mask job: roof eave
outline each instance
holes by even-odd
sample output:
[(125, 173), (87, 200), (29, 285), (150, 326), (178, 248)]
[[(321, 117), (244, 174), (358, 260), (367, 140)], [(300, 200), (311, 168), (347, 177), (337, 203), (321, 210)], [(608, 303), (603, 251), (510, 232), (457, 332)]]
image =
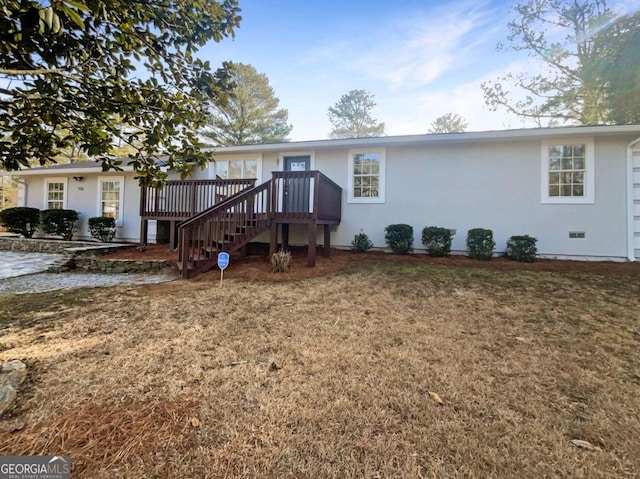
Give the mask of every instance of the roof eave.
[(484, 141), (507, 141), (527, 139), (539, 139), (559, 137), (564, 136), (640, 133), (640, 125), (607, 125), (605, 126), (580, 126), (508, 130), (495, 130), (491, 131), (412, 135), (340, 139), (299, 141), (268, 144), (245, 145), (207, 148), (215, 154), (278, 151), (296, 151), (311, 150), (323, 148), (330, 149), (342, 148), (390, 146), (400, 144), (406, 145), (415, 144), (449, 144)]

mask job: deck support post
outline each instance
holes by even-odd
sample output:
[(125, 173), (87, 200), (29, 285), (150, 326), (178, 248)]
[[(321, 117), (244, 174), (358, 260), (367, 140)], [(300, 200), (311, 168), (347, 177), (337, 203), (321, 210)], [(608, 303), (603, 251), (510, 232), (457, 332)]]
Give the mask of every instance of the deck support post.
[(289, 233), (290, 225), (287, 223), (283, 223), (282, 226), (282, 250), (286, 252), (287, 251), (289, 250)]
[(141, 219), (140, 234), (140, 245), (143, 246), (147, 244), (148, 236), (148, 220), (144, 219)]
[(272, 221), (270, 227), (270, 240), (269, 255), (270, 259), (273, 254), (276, 253), (277, 246), (278, 240), (278, 224), (274, 221)]
[(177, 247), (176, 236), (176, 223), (173, 219), (170, 222), (170, 240), (169, 238), (170, 249), (174, 249), (174, 251)]
[(314, 267), (316, 263), (316, 246), (317, 226), (315, 222), (310, 222), (308, 229), (308, 266)]
[(330, 225), (325, 223), (324, 228), (323, 256), (328, 258), (330, 255)]

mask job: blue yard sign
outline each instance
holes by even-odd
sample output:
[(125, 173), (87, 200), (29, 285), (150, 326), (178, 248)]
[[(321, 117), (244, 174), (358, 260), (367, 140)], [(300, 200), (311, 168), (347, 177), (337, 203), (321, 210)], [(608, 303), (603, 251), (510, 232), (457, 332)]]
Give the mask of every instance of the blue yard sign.
[(225, 252), (220, 252), (218, 255), (218, 265), (220, 269), (220, 286), (222, 286), (223, 282), (223, 272), (225, 268), (229, 265), (230, 256), (229, 253)]
[(221, 270), (224, 270), (229, 264), (230, 255), (226, 252), (220, 252), (218, 255), (218, 265)]

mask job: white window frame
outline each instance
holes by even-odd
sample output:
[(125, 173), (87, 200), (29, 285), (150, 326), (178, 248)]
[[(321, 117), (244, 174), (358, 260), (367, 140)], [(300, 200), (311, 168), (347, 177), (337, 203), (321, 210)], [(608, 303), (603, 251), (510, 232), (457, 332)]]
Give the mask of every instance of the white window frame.
[(253, 160), (257, 162), (256, 175), (256, 184), (260, 184), (262, 180), (263, 155), (261, 154), (254, 155), (238, 154), (232, 155), (226, 155), (215, 158), (214, 156), (214, 161), (211, 166), (211, 178), (216, 180), (216, 164), (219, 162), (226, 162), (242, 160), (245, 161), (249, 160)]
[[(595, 150), (594, 139), (591, 137), (571, 137), (554, 140), (543, 141), (541, 148), (541, 203), (546, 204), (593, 204), (595, 201)], [(549, 196), (549, 146), (556, 146), (575, 145), (582, 144), (585, 146), (585, 167), (584, 196)]]
[(50, 178), (45, 178), (44, 183), (45, 187), (44, 188), (44, 210), (49, 209), (49, 184), (54, 183), (61, 183), (64, 185), (63, 196), (63, 204), (62, 209), (67, 209), (68, 197), (68, 191), (69, 193), (68, 184), (68, 177), (52, 177)]
[(120, 217), (116, 221), (116, 226), (121, 227), (124, 223), (124, 207), (125, 185), (125, 176), (98, 176), (97, 199), (97, 216), (103, 216), (102, 205), (102, 191), (104, 182), (112, 182), (119, 181), (121, 185), (120, 188), (119, 207)]
[[(348, 153), (347, 188), (348, 188), (347, 197), (347, 203), (367, 203), (378, 204), (385, 203), (386, 164), (386, 148), (362, 148), (360, 149), (350, 149)], [(354, 155), (359, 154), (370, 154), (372, 153), (377, 153), (380, 158), (378, 189), (378, 197), (356, 197), (353, 195), (354, 181), (354, 177), (353, 173), (354, 169)]]

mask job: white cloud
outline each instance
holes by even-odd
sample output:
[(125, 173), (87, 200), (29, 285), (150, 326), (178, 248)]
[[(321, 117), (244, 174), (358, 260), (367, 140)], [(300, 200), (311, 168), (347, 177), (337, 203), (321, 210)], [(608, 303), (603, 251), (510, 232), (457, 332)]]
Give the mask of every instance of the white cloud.
[[(350, 67), (374, 78), (382, 79), (391, 88), (418, 87), (428, 85), (465, 60), (465, 55), (486, 37), (486, 29), (490, 27), (495, 11), (488, 9), (481, 9), (487, 5), (466, 2), (455, 5), (447, 4), (445, 8), (419, 15), (406, 21), (396, 21), (380, 27), (376, 34), (376, 38), (369, 41), (368, 48), (352, 48), (354, 54), (349, 63)], [(476, 35), (480, 29), (485, 29), (482, 35)]]
[(532, 127), (537, 126), (531, 121), (525, 121), (521, 118), (509, 113), (504, 110), (491, 111), (484, 101), (481, 85), (484, 81), (492, 80), (504, 75), (508, 72), (533, 72), (537, 66), (529, 60), (522, 60), (508, 65), (503, 68), (486, 74), (479, 78), (444, 89), (428, 90), (424, 91), (420, 94), (408, 94), (403, 98), (395, 97), (393, 101), (385, 99), (380, 101), (380, 105), (386, 105), (380, 116), (386, 120), (388, 135), (419, 134), (427, 133), (432, 122), (437, 118), (447, 113), (457, 113), (466, 119), (469, 125), (467, 131), (474, 131), (498, 130), (515, 128)]

